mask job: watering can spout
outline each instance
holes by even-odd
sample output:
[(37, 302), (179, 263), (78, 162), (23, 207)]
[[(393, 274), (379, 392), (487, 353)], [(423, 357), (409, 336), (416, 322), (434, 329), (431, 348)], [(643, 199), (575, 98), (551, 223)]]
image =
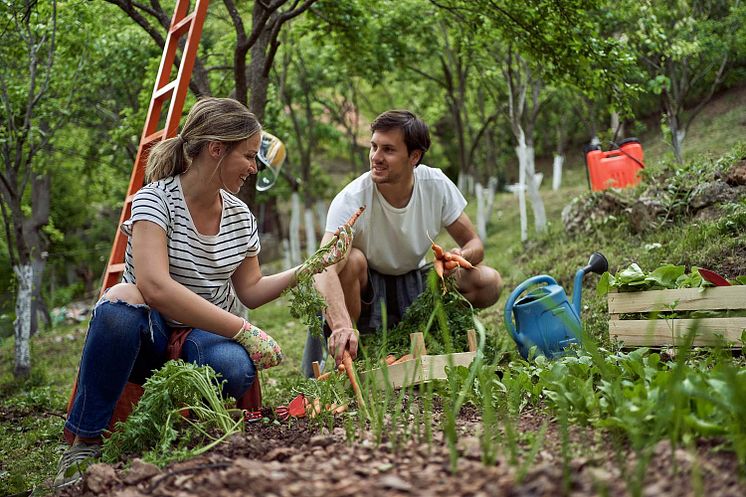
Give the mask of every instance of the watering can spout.
[(584, 267), (578, 270), (575, 276), (573, 288), (573, 293), (572, 304), (579, 317), (581, 314), (582, 282), (583, 278), (589, 271), (600, 275), (608, 270), (608, 262), (604, 255), (599, 252), (594, 252), (590, 257), (588, 264)]

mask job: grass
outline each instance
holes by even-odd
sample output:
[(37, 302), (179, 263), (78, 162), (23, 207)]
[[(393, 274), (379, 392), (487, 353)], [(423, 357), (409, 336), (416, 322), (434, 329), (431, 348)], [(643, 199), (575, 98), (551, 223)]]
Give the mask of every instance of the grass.
[[(483, 414), (482, 452), (485, 463), (493, 462), (501, 455), (518, 468), (518, 476), (525, 475), (544, 442), (546, 425), (536, 433), (522, 434), (517, 425), (520, 413), (528, 407), (549, 409), (561, 424), (563, 466), (578, 450), (566, 437), (569, 425), (589, 426), (621, 436), (620, 449), (629, 442), (643, 462), (654, 442), (664, 437), (684, 446), (711, 430), (723, 433), (704, 421), (714, 415), (727, 430), (726, 437), (742, 462), (746, 460), (746, 394), (743, 390), (743, 363), (724, 354), (685, 351), (673, 361), (662, 361), (659, 355), (644, 351), (621, 354), (608, 344), (606, 303), (592, 291), (598, 277), (588, 277), (584, 283), (582, 319), (589, 334), (596, 339), (586, 345), (587, 352), (554, 362), (539, 360), (529, 363), (519, 359), (502, 323), (502, 308), (509, 291), (526, 278), (543, 272), (556, 278), (570, 294), (579, 290), (569, 287), (576, 269), (586, 264), (589, 254), (597, 249), (607, 255), (612, 271), (634, 261), (649, 269), (666, 262), (714, 267), (728, 257), (743, 261), (738, 251), (744, 244), (740, 213), (732, 215), (736, 228), (721, 221), (696, 223), (683, 222), (639, 235), (631, 235), (624, 220), (607, 224), (581, 236), (565, 234), (559, 216), (569, 199), (587, 190), (584, 170), (568, 170), (561, 191), (542, 190), (549, 223), (547, 232), (524, 244), (520, 240), (516, 197), (507, 193), (498, 193), (485, 244), (485, 262), (502, 272), (506, 290), (497, 304), (479, 315), (488, 331), (499, 336), (495, 356), (486, 358), (483, 368), (460, 371), (443, 386), (428, 385), (422, 394), (422, 406), (413, 411), (420, 421), (410, 425), (407, 416), (389, 414), (402, 412), (411, 391), (385, 391), (383, 401), (370, 385), (364, 385), (366, 398), (373, 400), (368, 425), (362, 416), (348, 415), (344, 422), (350, 440), (372, 428), (380, 441), (387, 435), (399, 441), (413, 436), (431, 442), (433, 429), (443, 429), (454, 448), (452, 466), (459, 455), (455, 452), (453, 416), (462, 400), (477, 406)], [(33, 371), (30, 380), (20, 384), (12, 378), (13, 340), (0, 341), (0, 397), (2, 405), (0, 460), (0, 496), (41, 484), (52, 475), (62, 449), (62, 418), (83, 343), (85, 325), (68, 325), (42, 332), (32, 340)], [(261, 373), (265, 401), (269, 406), (287, 403), (306, 384), (298, 372), (307, 331), (304, 325), (290, 317), (287, 300), (282, 298), (250, 313), (250, 320), (273, 336), (282, 346), (286, 357), (282, 366)], [(443, 427), (432, 426), (432, 404), (435, 396), (443, 398), (447, 411)], [(624, 470), (631, 475), (630, 493), (639, 494), (645, 467), (640, 461), (636, 469)], [(436, 240), (447, 248), (453, 245), (446, 235)], [(333, 400), (335, 392), (319, 390), (319, 395)], [(695, 385), (699, 390), (681, 390), (680, 385)], [(474, 218), (474, 201), (466, 211)], [(331, 418), (320, 416), (319, 424), (328, 423)], [(725, 112), (723, 120), (732, 119), (731, 112)], [(618, 458), (622, 465), (626, 459), (621, 453)], [(698, 143), (692, 130), (691, 143)]]

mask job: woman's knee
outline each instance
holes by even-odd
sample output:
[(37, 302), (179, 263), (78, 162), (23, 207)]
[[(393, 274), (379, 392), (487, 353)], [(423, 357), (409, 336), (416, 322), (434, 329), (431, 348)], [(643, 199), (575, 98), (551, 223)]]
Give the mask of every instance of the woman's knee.
[(256, 378), (256, 370), (247, 353), (239, 346), (240, 350), (236, 351), (235, 357), (225, 361), (218, 367), (221, 377), (225, 382), (223, 388), (224, 393), (238, 400), (249, 388)]
[(238, 399), (249, 389), (256, 376), (256, 370), (245, 349), (235, 342), (222, 340), (218, 343), (199, 343), (195, 340), (187, 338), (181, 355), (187, 360), (202, 365), (210, 365), (220, 376), (220, 381), (224, 381), (222, 390), (225, 394)]
[(120, 283), (110, 288), (105, 294), (102, 299), (103, 301), (116, 302), (122, 302), (134, 305), (141, 305), (145, 304), (145, 300), (136, 285), (131, 283)]

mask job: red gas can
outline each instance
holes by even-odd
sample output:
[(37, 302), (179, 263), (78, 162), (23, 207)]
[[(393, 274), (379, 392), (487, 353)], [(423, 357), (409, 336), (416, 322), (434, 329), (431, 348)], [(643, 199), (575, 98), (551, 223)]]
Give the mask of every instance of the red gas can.
[(640, 180), (639, 171), (644, 168), (643, 159), (643, 150), (639, 141), (635, 138), (629, 138), (622, 141), (617, 148), (602, 152), (598, 146), (586, 150), (586, 157), (590, 186), (593, 191), (598, 191), (610, 188), (622, 188), (638, 184)]

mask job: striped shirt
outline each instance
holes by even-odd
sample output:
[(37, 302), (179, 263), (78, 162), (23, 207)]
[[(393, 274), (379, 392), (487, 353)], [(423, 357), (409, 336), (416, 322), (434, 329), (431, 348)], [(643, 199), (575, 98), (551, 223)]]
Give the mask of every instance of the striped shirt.
[[(233, 273), (245, 258), (258, 255), (260, 248), (256, 219), (243, 202), (224, 190), (220, 190), (223, 206), (219, 232), (215, 235), (202, 235), (195, 227), (185, 201), (179, 176), (173, 176), (148, 184), (137, 192), (133, 201), (131, 217), (120, 228), (129, 238), (126, 249), (123, 282), (136, 284), (133, 260), (131, 238), (133, 224), (138, 221), (149, 221), (161, 227), (166, 233), (170, 275), (176, 281), (203, 298), (227, 311), (238, 314), (241, 308), (230, 279)], [(177, 321), (169, 321), (169, 324), (178, 325)]]

